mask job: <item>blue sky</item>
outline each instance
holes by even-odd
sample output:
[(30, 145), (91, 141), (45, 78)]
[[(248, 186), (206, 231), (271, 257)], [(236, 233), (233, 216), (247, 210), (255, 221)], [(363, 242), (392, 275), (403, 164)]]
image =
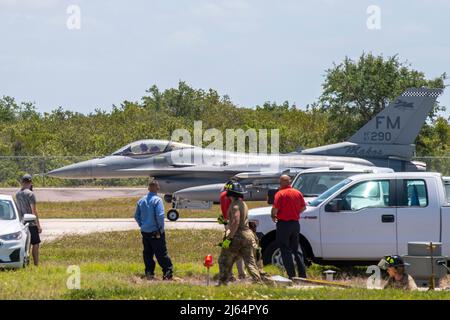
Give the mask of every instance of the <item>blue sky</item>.
[[(301, 106), (314, 102), (320, 94), (325, 70), (346, 56), (357, 58), (363, 51), (388, 56), (396, 54), (430, 78), (450, 71), (450, 18), (450, 0), (383, 1), (347, 0), (272, 1), (258, 0), (134, 0), (130, 1), (102, 0), (0, 0), (0, 95), (10, 95), (21, 101), (34, 101), (39, 111), (49, 111), (59, 106), (68, 109), (87, 113), (97, 108), (107, 110), (125, 100), (138, 101), (153, 83), (162, 89), (176, 86), (180, 79), (197, 88), (215, 88), (222, 94), (228, 94), (237, 105), (250, 107), (269, 101), (282, 102), (286, 100)], [(365, 24), (369, 16), (366, 11), (371, 4), (381, 8), (381, 30), (369, 30)], [(68, 6), (75, 4), (81, 9), (81, 30), (69, 30), (66, 25), (69, 15), (66, 11)], [(450, 93), (448, 89), (439, 100), (450, 108)]]

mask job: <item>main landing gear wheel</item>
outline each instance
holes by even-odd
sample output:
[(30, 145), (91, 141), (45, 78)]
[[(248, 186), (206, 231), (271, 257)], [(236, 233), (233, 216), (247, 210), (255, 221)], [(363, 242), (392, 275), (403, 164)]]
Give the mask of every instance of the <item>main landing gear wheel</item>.
[(179, 216), (179, 212), (175, 209), (171, 209), (167, 212), (167, 216), (168, 220), (173, 221), (174, 221), (178, 220)]

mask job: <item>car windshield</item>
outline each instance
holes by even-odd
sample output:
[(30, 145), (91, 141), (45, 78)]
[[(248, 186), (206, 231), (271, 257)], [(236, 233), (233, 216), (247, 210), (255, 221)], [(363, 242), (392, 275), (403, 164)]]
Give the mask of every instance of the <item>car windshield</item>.
[(0, 200), (0, 220), (14, 220), (16, 217), (15, 212), (12, 205), (11, 201), (7, 200)]
[(326, 171), (328, 172), (300, 173), (293, 183), (293, 187), (297, 189), (302, 192), (305, 197), (316, 197), (337, 184), (350, 176), (357, 174), (356, 172), (347, 172)]
[(320, 204), (332, 195), (337, 191), (352, 181), (351, 179), (346, 179), (338, 183), (320, 195), (320, 196), (313, 200), (309, 202), (309, 205), (315, 207), (319, 206)]

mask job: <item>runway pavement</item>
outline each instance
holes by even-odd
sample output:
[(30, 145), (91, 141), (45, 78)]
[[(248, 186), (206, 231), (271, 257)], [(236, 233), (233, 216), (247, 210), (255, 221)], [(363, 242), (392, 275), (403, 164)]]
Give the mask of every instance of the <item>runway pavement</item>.
[[(50, 241), (55, 239), (64, 235), (77, 234), (84, 234), (100, 232), (117, 231), (138, 230), (138, 227), (134, 219), (41, 219), (43, 231), (40, 238), (44, 241)], [(144, 188), (126, 188), (122, 187), (112, 188), (94, 188), (80, 187), (78, 188), (35, 188), (34, 190), (38, 202), (57, 202), (78, 201), (95, 200), (107, 198), (126, 197), (139, 197), (145, 195), (148, 191)], [(223, 230), (223, 226), (218, 224), (216, 219), (210, 218), (182, 218), (174, 222), (166, 220), (166, 229), (214, 229)], [(0, 194), (6, 194), (13, 195), (17, 192), (18, 188), (0, 188)]]
[[(44, 241), (50, 241), (65, 235), (76, 234), (86, 234), (99, 232), (118, 231), (137, 230), (139, 229), (134, 219), (41, 219), (41, 223), (43, 230), (40, 238)], [(223, 226), (218, 224), (216, 219), (210, 218), (181, 218), (175, 222), (173, 222), (166, 220), (165, 225), (165, 229), (212, 229), (223, 230)]]
[[(113, 198), (140, 197), (148, 193), (148, 190), (144, 187), (140, 188), (124, 187), (111, 188), (113, 187), (103, 188), (80, 187), (76, 188), (34, 188), (34, 192), (38, 201), (45, 202), (63, 202), (78, 201), (95, 200), (109, 198)], [(20, 189), (18, 188), (0, 188), (0, 194), (13, 195)]]

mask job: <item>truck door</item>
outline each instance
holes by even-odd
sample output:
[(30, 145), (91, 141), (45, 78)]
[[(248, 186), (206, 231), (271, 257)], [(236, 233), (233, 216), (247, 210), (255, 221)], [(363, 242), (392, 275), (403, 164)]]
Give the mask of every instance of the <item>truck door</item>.
[(438, 194), (434, 180), (416, 179), (400, 179), (396, 181), (397, 183), (397, 200), (398, 204), (397, 211), (397, 227), (398, 249), (398, 254), (401, 255), (407, 254), (407, 243), (414, 241), (440, 241), (440, 202), (436, 199), (430, 199), (430, 195), (437, 195)]
[(395, 254), (397, 249), (396, 234), (396, 209), (394, 205), (395, 182), (391, 180), (372, 180), (360, 182), (351, 186), (334, 199), (339, 204), (336, 212), (331, 212), (330, 207), (326, 205), (321, 207), (321, 227), (323, 258), (333, 260), (349, 259), (376, 260), (387, 254)]

